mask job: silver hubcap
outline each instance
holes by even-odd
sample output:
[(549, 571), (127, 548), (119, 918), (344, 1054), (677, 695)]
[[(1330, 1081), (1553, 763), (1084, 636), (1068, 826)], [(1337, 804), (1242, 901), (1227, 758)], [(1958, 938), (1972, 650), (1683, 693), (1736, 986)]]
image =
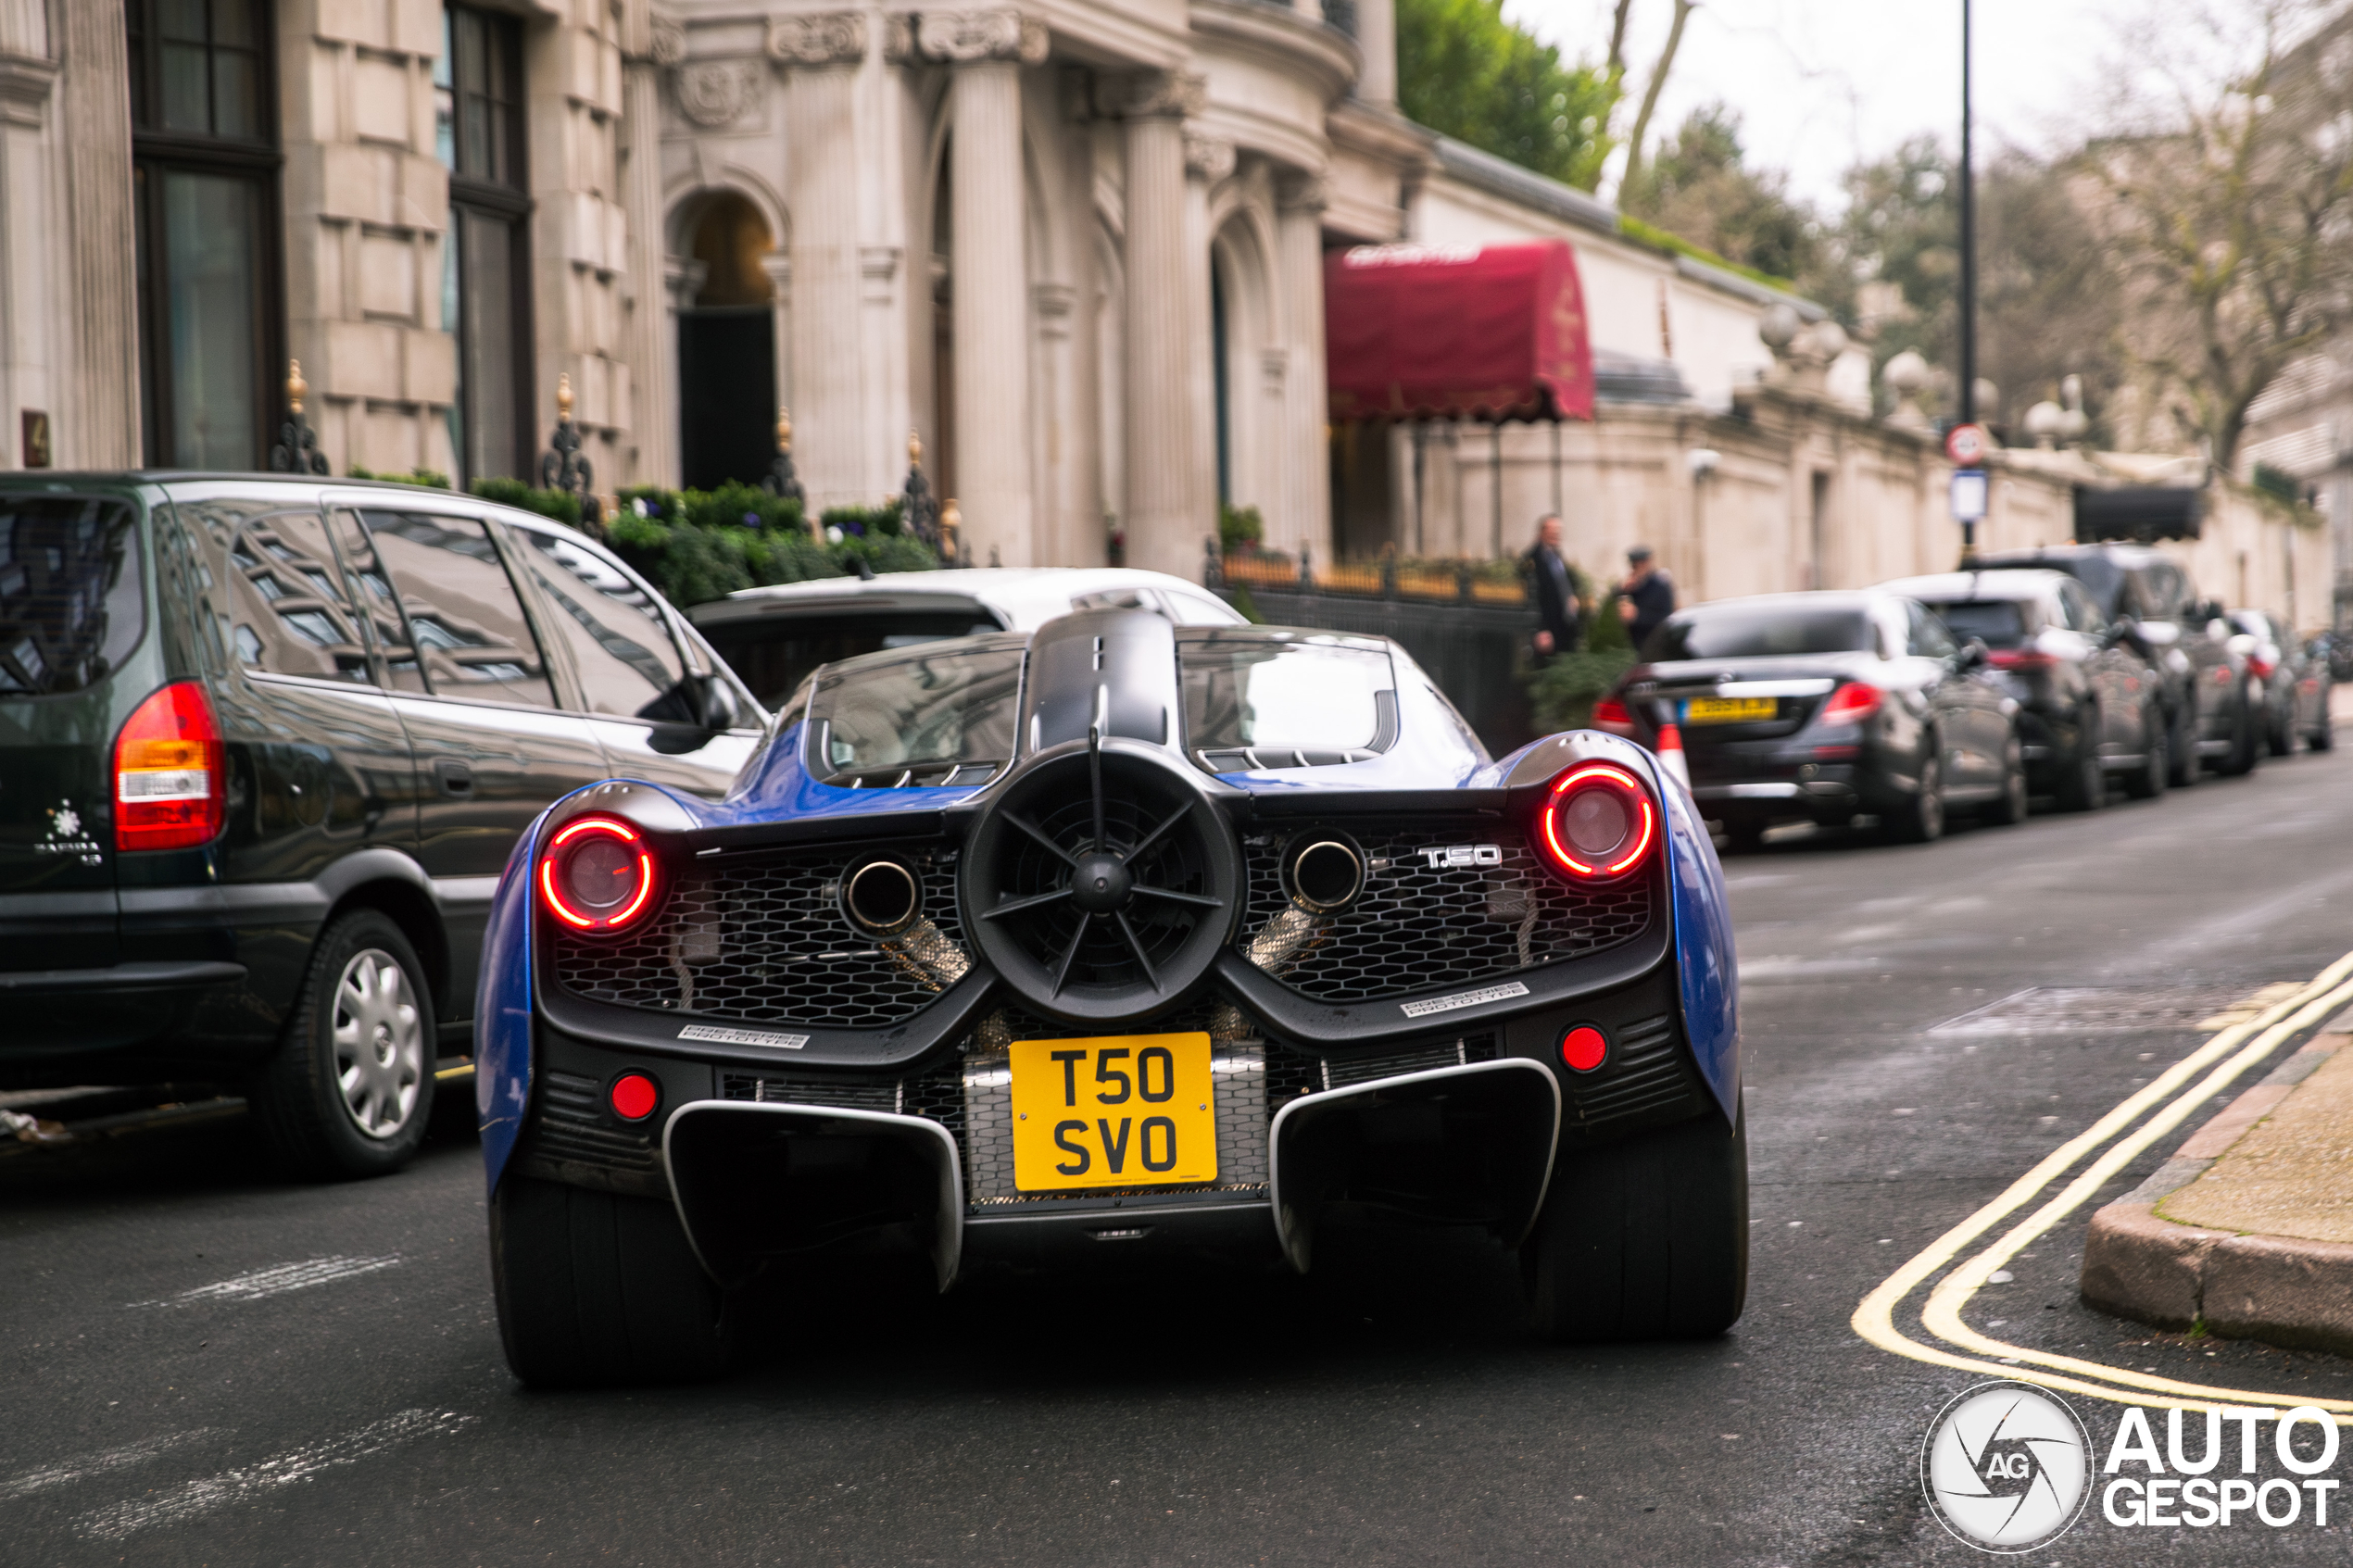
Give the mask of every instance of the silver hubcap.
[(417, 1003), (404, 971), (389, 952), (370, 947), (353, 956), (335, 987), (333, 1035), (338, 1085), (346, 1109), (359, 1130), (371, 1138), (389, 1139), (405, 1128), (416, 1107), (423, 1077), (422, 1034)]

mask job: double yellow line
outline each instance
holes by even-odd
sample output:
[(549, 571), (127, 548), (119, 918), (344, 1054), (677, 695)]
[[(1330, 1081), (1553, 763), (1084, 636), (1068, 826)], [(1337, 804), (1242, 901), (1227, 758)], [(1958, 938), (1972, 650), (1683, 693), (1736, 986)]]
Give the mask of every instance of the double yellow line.
[[(2001, 1194), (1915, 1256), (1862, 1299), (1850, 1321), (1855, 1332), (1877, 1348), (1922, 1362), (2023, 1381), (2116, 1403), (2200, 1410), (2211, 1405), (2310, 1405), (2334, 1412), (2340, 1425), (2353, 1425), (2353, 1401), (2266, 1393), (2178, 1381), (2006, 1343), (1980, 1333), (1962, 1322), (1962, 1310), (1997, 1268), (2083, 1206), (2129, 1163), (2295, 1035), (2353, 1002), (2353, 953), (2347, 953), (2300, 987), (2254, 1016), (2221, 1031), (2039, 1162)], [(1949, 1349), (1909, 1337), (1895, 1325), (1895, 1313), (1912, 1293), (2087, 1158), (2092, 1161), (2063, 1188), (1934, 1284), (1920, 1312), (1924, 1331)], [(2134, 1128), (2135, 1122), (2162, 1101), (2162, 1107)]]

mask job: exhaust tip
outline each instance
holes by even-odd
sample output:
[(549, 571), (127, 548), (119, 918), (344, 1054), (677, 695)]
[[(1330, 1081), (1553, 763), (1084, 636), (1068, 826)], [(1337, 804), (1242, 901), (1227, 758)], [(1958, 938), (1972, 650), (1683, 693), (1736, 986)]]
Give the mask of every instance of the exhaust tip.
[(1334, 913), (1353, 903), (1364, 888), (1365, 873), (1365, 859), (1353, 845), (1336, 838), (1317, 838), (1308, 841), (1292, 855), (1289, 868), (1293, 897), (1302, 907), (1315, 913)]
[(858, 867), (844, 881), (842, 890), (843, 908), (850, 922), (862, 932), (877, 935), (891, 935), (910, 926), (921, 912), (920, 888), (912, 871), (895, 859), (876, 859)]

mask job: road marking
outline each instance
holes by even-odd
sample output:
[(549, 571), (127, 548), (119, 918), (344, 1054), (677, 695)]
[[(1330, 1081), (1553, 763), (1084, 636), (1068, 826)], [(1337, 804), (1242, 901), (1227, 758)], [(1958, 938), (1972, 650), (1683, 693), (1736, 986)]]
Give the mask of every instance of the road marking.
[(253, 1465), (194, 1480), (173, 1488), (85, 1512), (76, 1522), (77, 1532), (93, 1538), (119, 1541), (146, 1528), (182, 1522), (221, 1507), (249, 1502), (271, 1490), (308, 1480), (331, 1468), (349, 1464), (419, 1437), (454, 1432), (479, 1418), (456, 1413), (409, 1410), (356, 1430), (268, 1458)]
[(168, 1298), (130, 1303), (129, 1307), (182, 1306), (220, 1301), (250, 1301), (327, 1284), (398, 1265), (399, 1256), (354, 1257), (335, 1255), (262, 1269), (182, 1292)]
[(0, 1501), (10, 1501), (58, 1486), (133, 1465), (193, 1440), (210, 1435), (213, 1428), (199, 1428), (169, 1434), (123, 1447), (79, 1456), (0, 1480)]
[[(2271, 1405), (2309, 1403), (2339, 1412), (2353, 1412), (2353, 1401), (2309, 1399), (2183, 1383), (2015, 1346), (1980, 1335), (1959, 1322), (1959, 1310), (1992, 1273), (2024, 1246), (2080, 1207), (2132, 1160), (2294, 1035), (2324, 1020), (2353, 998), (2353, 952), (2260, 1011), (2221, 1031), (2045, 1158), (1995, 1198), (1942, 1236), (1864, 1298), (1849, 1321), (1856, 1335), (1881, 1349), (1923, 1362), (2024, 1381), (2117, 1403), (2200, 1409), (2213, 1403)], [(2054, 1198), (1937, 1285), (1923, 1313), (1923, 1325), (1937, 1338), (1977, 1353), (1965, 1357), (1911, 1339), (1894, 1325), (1894, 1311), (1910, 1294), (1975, 1242), (2168, 1097), (2175, 1097), (2134, 1134), (2111, 1148)], [(2195, 1074), (2211, 1068), (2196, 1087), (2175, 1096)], [(2094, 1376), (2122, 1388), (2082, 1381)]]

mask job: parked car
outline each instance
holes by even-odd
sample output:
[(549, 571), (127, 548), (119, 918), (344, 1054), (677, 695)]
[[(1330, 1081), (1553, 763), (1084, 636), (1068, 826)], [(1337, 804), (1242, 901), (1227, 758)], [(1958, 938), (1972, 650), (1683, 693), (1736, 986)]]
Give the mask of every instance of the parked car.
[(1960, 639), (1975, 638), (1986, 645), (1994, 676), (2019, 702), (2018, 725), (2031, 784), (2070, 810), (2096, 809), (2104, 804), (2111, 774), (2137, 799), (2162, 793), (2170, 772), (2165, 717), (2158, 675), (2128, 641), (2127, 629), (2106, 619), (2076, 579), (2052, 570), (1954, 571), (1881, 583), (1881, 590), (1921, 601)]
[(1870, 813), (1895, 837), (1925, 842), (1942, 835), (1950, 806), (1973, 806), (1997, 822), (2023, 820), (2028, 801), (2023, 748), (2013, 720), (2020, 704), (1989, 677), (1983, 646), (1962, 646), (1919, 602), (1879, 591), (1796, 593), (1722, 600), (1680, 610), (1653, 633), (1635, 665), (1594, 710), (1595, 726), (1656, 746), (1664, 724), (1679, 726), (1693, 797), (1738, 847), (1751, 847), (1773, 823), (1794, 819), (1834, 824)]
[(1554, 735), (1493, 762), (1424, 674), (1388, 640), (1260, 627), (1179, 627), (1161, 614), (1120, 609), (1072, 613), (1040, 628), (882, 652), (822, 667), (789, 702), (736, 797), (718, 806), (659, 785), (598, 785), (560, 802), (518, 847), (500, 889), (484, 972), (482, 1096), (497, 1306), (510, 1366), (535, 1386), (701, 1375), (725, 1358), (732, 1291), (766, 1264), (828, 1268), (817, 1243), (893, 1229), (921, 1238), (942, 1289), (973, 1260), (1199, 1248), (1310, 1264), (1328, 1209), (1484, 1228), (1521, 1252), (1538, 1329), (1555, 1339), (1712, 1336), (1739, 1317), (1745, 1291), (1747, 1213), (1732, 944), (1716, 855), (1689, 804), (1641, 747), (1594, 732)]
[(187, 1080), (242, 1084), (261, 1131), (296, 1168), (315, 1175), (364, 1175), (396, 1169), (417, 1149), (446, 1060), (468, 1051), (478, 957), (497, 879), (515, 841), (553, 798), (614, 774), (716, 798), (757, 746), (765, 715), (698, 636), (614, 558), (573, 530), (465, 495), (412, 487), (249, 475), (122, 472), (13, 474), (0, 480), (0, 979), (10, 1023), (0, 1035), (0, 1087)]
[(2252, 676), (2262, 683), (2266, 698), (2266, 740), (2271, 756), (2291, 756), (2300, 737), (2315, 750), (2326, 751), (2333, 747), (2333, 726), (2328, 713), (2333, 679), (2325, 651), (2318, 657), (2275, 617), (2260, 609), (2232, 609), (2228, 618), (2238, 633), (2250, 639), (2247, 654)]
[(1975, 563), (1981, 569), (2045, 568), (2065, 571), (2083, 584), (2106, 619), (2130, 623), (2129, 639), (2162, 679), (2171, 787), (2196, 784), (2202, 763), (2228, 775), (2245, 774), (2258, 766), (2264, 751), (2260, 684), (2252, 684), (2245, 652), (2229, 646), (2233, 632), (2218, 603), (2201, 599), (2183, 568), (2151, 546), (2131, 544), (2106, 543), (2040, 547), (1984, 556)]
[(1031, 630), (1073, 609), (1134, 608), (1158, 611), (1180, 625), (1240, 625), (1246, 619), (1205, 588), (1165, 573), (1119, 568), (992, 568), (884, 574), (868, 579), (828, 579), (749, 589), (690, 608), (687, 615), (764, 704), (780, 707), (816, 667), (861, 654), (937, 639), (1004, 630)]

